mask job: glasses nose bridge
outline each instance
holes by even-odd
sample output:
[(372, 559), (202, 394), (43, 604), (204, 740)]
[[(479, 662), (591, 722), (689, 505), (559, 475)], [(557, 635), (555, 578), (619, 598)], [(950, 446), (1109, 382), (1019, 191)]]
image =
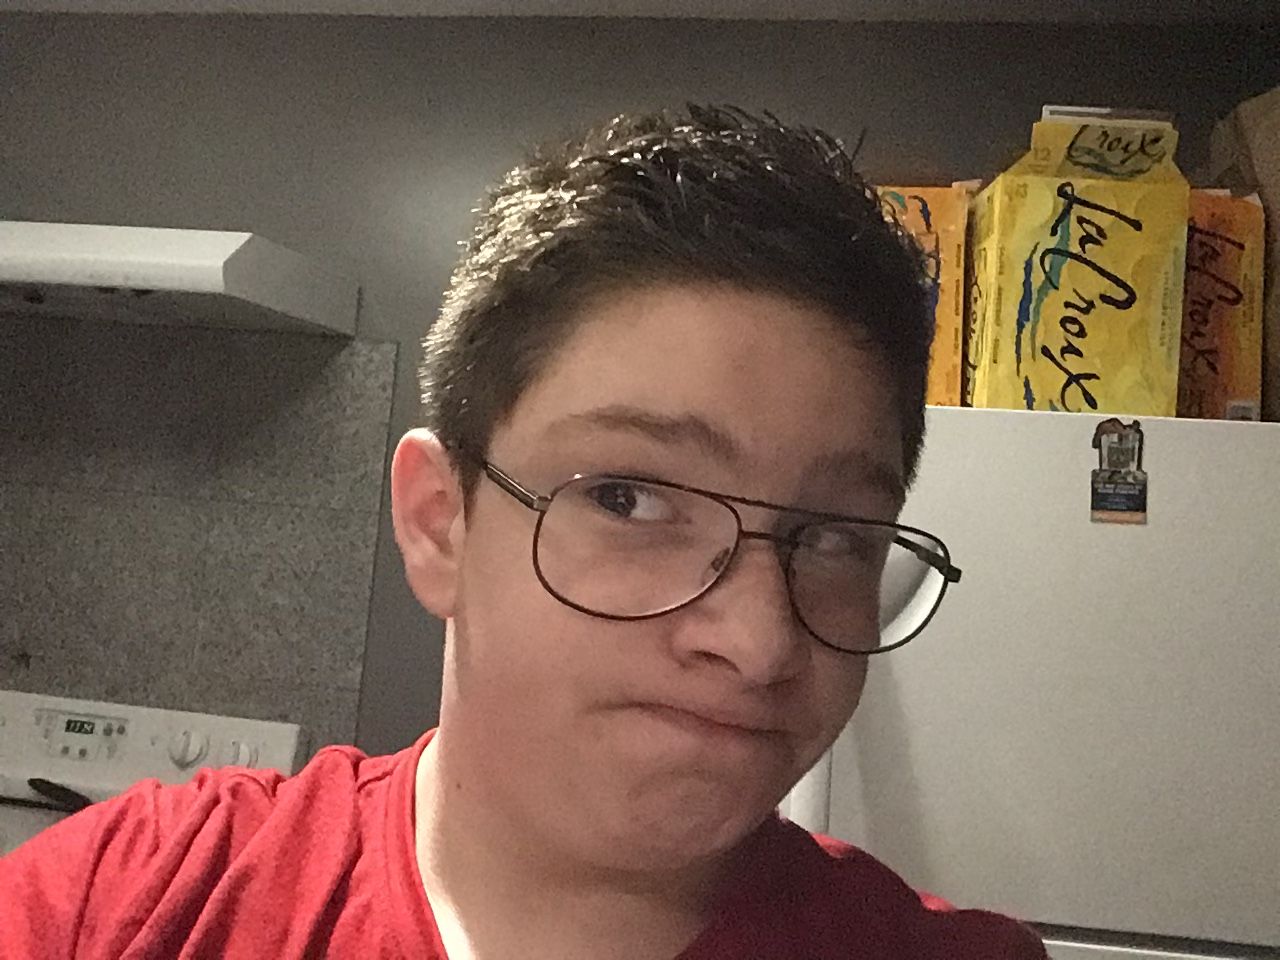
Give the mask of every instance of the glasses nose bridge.
[(783, 533), (774, 532), (773, 527), (790, 513), (786, 507), (755, 501), (735, 498), (730, 503), (727, 498), (722, 501), (734, 514), (737, 522), (737, 545), (734, 552), (739, 552), (744, 544), (751, 541), (761, 541), (773, 544), (785, 575), (788, 569), (790, 557), (795, 547), (794, 530)]
[(740, 550), (742, 544), (749, 542), (763, 542), (771, 545), (789, 585), (790, 575), (790, 559), (796, 545), (793, 537), (786, 535), (757, 530), (749, 530), (741, 526), (738, 537)]
[(794, 540), (792, 536), (759, 530), (752, 530), (743, 526), (740, 530), (739, 539), (743, 541), (763, 541), (785, 546), (794, 546)]
[(744, 557), (744, 545), (750, 542), (762, 541), (773, 547), (774, 558), (778, 563), (781, 582), (789, 604), (794, 612), (794, 599), (792, 595), (792, 572), (791, 555), (795, 545), (794, 539), (788, 536), (757, 530), (747, 529), (740, 514), (735, 510), (738, 520), (737, 538), (734, 546), (723, 551), (717, 558), (715, 583), (720, 583), (740, 568)]
[(713, 563), (716, 571), (716, 583), (722, 581), (735, 568), (741, 564), (744, 545), (752, 541), (762, 541), (775, 545), (775, 552), (788, 593), (790, 592), (790, 555), (794, 545), (793, 538), (762, 530), (750, 528), (739, 505), (717, 496), (712, 498), (734, 516), (736, 527), (734, 543), (721, 551)]

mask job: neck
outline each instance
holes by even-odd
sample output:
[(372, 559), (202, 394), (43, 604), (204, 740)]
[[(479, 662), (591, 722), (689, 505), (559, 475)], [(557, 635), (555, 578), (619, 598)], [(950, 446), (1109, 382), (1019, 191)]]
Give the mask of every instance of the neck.
[(443, 723), (418, 763), (415, 797), (415, 841), (420, 872), (450, 960), (487, 960), (504, 957), (609, 960), (653, 960), (677, 956), (708, 922), (716, 900), (735, 865), (724, 860), (659, 872), (606, 868), (564, 856), (501, 805), (501, 793), (485, 782), (484, 769), (466, 761), (477, 753), (444, 733)]

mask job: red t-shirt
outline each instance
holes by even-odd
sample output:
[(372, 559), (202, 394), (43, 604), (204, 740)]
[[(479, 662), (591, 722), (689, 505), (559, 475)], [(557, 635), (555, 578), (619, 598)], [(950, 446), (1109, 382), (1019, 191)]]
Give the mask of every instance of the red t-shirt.
[[(186, 786), (166, 786), (146, 780), (112, 801), (97, 804), (47, 830), (0, 861), (0, 958), (251, 960), (323, 957), (446, 959), (418, 871), (414, 852), (413, 795), (416, 764), (428, 734), (413, 747), (391, 756), (369, 758), (352, 747), (322, 749), (296, 777), (236, 768), (202, 771)], [(829, 838), (816, 838), (791, 823), (777, 819), (766, 824), (760, 860), (727, 897), (715, 920), (677, 960), (998, 960), (1044, 960), (1044, 948), (1030, 931), (1009, 919), (981, 911), (955, 911), (911, 891), (896, 875), (865, 853)]]

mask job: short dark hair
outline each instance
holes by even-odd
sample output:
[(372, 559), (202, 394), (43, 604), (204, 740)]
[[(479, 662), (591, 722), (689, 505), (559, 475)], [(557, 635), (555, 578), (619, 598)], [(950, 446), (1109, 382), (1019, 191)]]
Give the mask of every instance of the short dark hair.
[[(493, 432), (572, 332), (581, 307), (596, 295), (658, 284), (711, 282), (784, 296), (822, 309), (882, 354), (896, 390), (907, 478), (913, 477), (924, 433), (924, 393), (933, 324), (921, 252), (854, 168), (853, 157), (837, 139), (819, 130), (784, 125), (769, 114), (754, 116), (738, 109), (689, 105), (684, 111), (620, 117), (574, 141), (541, 150), (507, 174), (489, 194), (436, 322), (425, 339), (420, 378), (427, 424), (451, 451), (486, 452)], [(468, 498), (479, 473), (473, 459), (454, 457)]]

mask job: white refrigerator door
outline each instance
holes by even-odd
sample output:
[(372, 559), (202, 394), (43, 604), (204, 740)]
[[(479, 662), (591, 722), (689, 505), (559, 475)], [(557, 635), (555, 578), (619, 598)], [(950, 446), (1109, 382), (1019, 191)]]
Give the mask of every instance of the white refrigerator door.
[(964, 574), (927, 630), (906, 647), (873, 661), (862, 705), (833, 749), (830, 831), (883, 859), (914, 885), (966, 905), (982, 905), (1030, 920), (1076, 927), (1280, 946), (1280, 425), (1144, 419), (1150, 521), (1142, 527), (1090, 523), (1090, 473), (1098, 461), (1091, 442), (1098, 416), (933, 408), (922, 470), (903, 520), (941, 535)]

